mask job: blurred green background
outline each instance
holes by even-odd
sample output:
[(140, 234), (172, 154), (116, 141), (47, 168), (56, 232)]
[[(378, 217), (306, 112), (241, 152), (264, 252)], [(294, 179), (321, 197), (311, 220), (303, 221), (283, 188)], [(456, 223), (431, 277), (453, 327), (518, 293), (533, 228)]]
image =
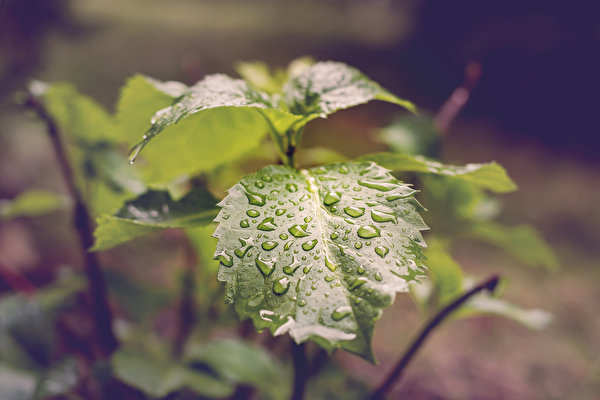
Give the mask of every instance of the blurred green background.
[[(443, 150), (444, 161), (452, 163), (499, 161), (520, 186), (519, 192), (503, 196), (506, 208), (500, 219), (510, 223), (528, 222), (538, 227), (558, 253), (562, 269), (553, 273), (524, 267), (494, 248), (468, 244), (455, 254), (467, 272), (483, 274), (495, 271), (510, 279), (506, 297), (524, 306), (546, 309), (555, 315), (554, 323), (544, 331), (530, 331), (510, 321), (490, 317), (449, 323), (430, 340), (394, 394), (395, 398), (428, 399), (594, 399), (600, 391), (600, 321), (596, 315), (600, 304), (600, 249), (600, 200), (597, 109), (600, 89), (600, 22), (587, 2), (551, 2), (405, 1), (169, 0), (92, 1), (1, 0), (0, 11), (0, 199), (10, 199), (29, 188), (65, 190), (42, 125), (14, 103), (14, 93), (25, 88), (30, 79), (69, 82), (113, 111), (119, 88), (134, 72), (190, 84), (209, 73), (224, 72), (233, 75), (236, 61), (263, 60), (274, 66), (284, 66), (294, 58), (308, 54), (316, 59), (342, 61), (355, 66), (393, 92), (416, 103), (424, 112), (435, 113), (462, 80), (467, 62), (480, 61), (483, 73), (466, 107), (448, 131)], [(19, 270), (38, 286), (50, 280), (61, 266), (79, 263), (67, 210), (43, 216), (0, 222), (0, 262)], [(352, 157), (384, 148), (374, 139), (377, 128), (392, 121), (397, 112), (393, 106), (378, 103), (339, 113), (306, 129), (305, 146), (323, 145)], [(352, 355), (338, 352), (335, 357), (358, 381), (376, 381), (387, 371), (416, 327), (419, 315), (408, 298), (399, 295), (395, 305), (386, 312), (376, 331), (376, 350), (381, 365), (372, 367)], [(168, 234), (153, 243), (154, 253), (136, 256), (128, 268), (143, 279), (174, 286), (175, 276), (168, 271), (179, 266), (183, 250), (173, 245)], [(124, 258), (116, 251), (104, 256), (110, 260)], [(0, 291), (10, 288), (0, 280)]]

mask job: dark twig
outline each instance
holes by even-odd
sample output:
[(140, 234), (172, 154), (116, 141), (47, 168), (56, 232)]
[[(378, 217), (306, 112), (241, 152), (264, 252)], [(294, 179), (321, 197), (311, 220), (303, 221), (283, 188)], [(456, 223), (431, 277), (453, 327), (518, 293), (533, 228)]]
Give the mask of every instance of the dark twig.
[(308, 366), (308, 362), (305, 350), (305, 343), (298, 345), (292, 339), (291, 344), (291, 350), (294, 369), (294, 382), (291, 400), (302, 400), (304, 397), (306, 384), (309, 376)]
[(473, 90), (479, 81), (482, 73), (481, 64), (477, 61), (470, 61), (465, 68), (465, 75), (463, 83), (459, 87), (454, 90), (450, 96), (441, 107), (434, 118), (434, 122), (439, 132), (443, 134), (447, 132), (450, 126), (460, 112), (466, 104)]
[(383, 399), (388, 392), (394, 385), (400, 381), (402, 374), (404, 370), (428, 336), (441, 322), (472, 296), (484, 290), (493, 292), (497, 285), (499, 280), (498, 275), (494, 275), (480, 283), (459, 297), (439, 311), (422, 329), (410, 344), (405, 352), (394, 368), (385, 379), (373, 393), (371, 397), (372, 400), (378, 400)]
[(185, 245), (186, 259), (186, 266), (182, 277), (181, 288), (181, 298), (179, 306), (178, 318), (179, 318), (177, 329), (173, 346), (173, 355), (177, 358), (181, 357), (186, 342), (193, 329), (196, 319), (196, 313), (194, 295), (196, 288), (196, 280), (195, 271), (197, 263), (197, 259), (196, 254), (190, 243), (186, 241)]
[(32, 109), (46, 125), (48, 135), (52, 144), (54, 152), (68, 190), (74, 202), (74, 226), (78, 234), (82, 255), (85, 261), (85, 271), (88, 282), (88, 292), (91, 299), (92, 309), (101, 351), (104, 356), (109, 355), (119, 346), (112, 328), (112, 314), (107, 299), (107, 292), (105, 279), (96, 253), (87, 251), (94, 243), (91, 219), (89, 212), (75, 183), (74, 173), (68, 160), (67, 154), (62, 141), (60, 131), (55, 121), (47, 111), (40, 99), (34, 93), (29, 93), (25, 105)]

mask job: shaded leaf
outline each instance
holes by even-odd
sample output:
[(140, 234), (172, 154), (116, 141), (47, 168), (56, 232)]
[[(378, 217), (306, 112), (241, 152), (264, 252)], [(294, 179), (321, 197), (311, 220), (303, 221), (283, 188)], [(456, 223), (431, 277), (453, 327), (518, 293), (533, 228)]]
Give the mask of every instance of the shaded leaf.
[(173, 200), (167, 191), (150, 190), (143, 195), (131, 201), (127, 201), (121, 209), (113, 216), (101, 216), (97, 221), (98, 225), (94, 233), (95, 243), (93, 250), (103, 250), (145, 234), (167, 228), (176, 228), (191, 227), (208, 224), (213, 220), (217, 213), (216, 200), (205, 188), (195, 188), (179, 200)]
[(289, 390), (291, 386), (291, 376), (289, 368), (284, 367), (276, 358), (263, 349), (244, 341), (232, 339), (202, 344), (194, 344), (185, 351), (184, 361), (191, 362), (204, 362), (214, 369), (219, 375), (234, 383), (250, 384), (271, 399), (289, 399)]
[(499, 193), (504, 193), (513, 191), (517, 189), (516, 185), (507, 174), (504, 168), (495, 162), (478, 164), (470, 163), (463, 166), (458, 166), (446, 165), (439, 162), (422, 157), (424, 156), (382, 152), (367, 155), (359, 157), (357, 161), (372, 161), (394, 171), (405, 171), (427, 173), (451, 177), (472, 183), (482, 188), (486, 189)]
[(413, 115), (403, 116), (378, 131), (376, 136), (378, 140), (385, 144), (390, 148), (392, 152), (413, 155), (421, 154), (435, 158), (439, 155), (441, 144), (441, 137), (433, 121), (430, 116), (423, 116), (423, 113), (418, 115)]
[(0, 219), (9, 219), (22, 216), (36, 216), (46, 214), (65, 207), (70, 203), (69, 199), (62, 195), (48, 191), (32, 189), (22, 193), (10, 200), (0, 200)]
[(70, 389), (76, 384), (77, 378), (77, 372), (75, 367), (75, 363), (71, 360), (63, 360), (51, 368), (35, 371), (14, 369), (5, 364), (0, 363), (0, 397), (4, 400), (31, 400), (44, 399), (64, 393)]
[(506, 251), (521, 262), (531, 266), (543, 266), (549, 269), (557, 269), (559, 266), (558, 258), (553, 250), (534, 228), (528, 225), (508, 226), (490, 221), (483, 221), (472, 225), (464, 234), (469, 238), (484, 242), (498, 247)]
[(318, 62), (304, 70), (290, 80), (284, 87), (284, 101), (288, 108), (293, 114), (302, 115), (316, 115), (324, 117), (339, 110), (366, 103), (372, 100), (380, 100), (399, 105), (413, 112), (415, 111), (415, 106), (410, 102), (395, 96), (367, 77), (358, 70), (339, 62)]
[(435, 246), (427, 249), (425, 253), (426, 254), (428, 271), (433, 284), (432, 298), (427, 299), (430, 305), (429, 312), (434, 311), (447, 304), (461, 294), (463, 287), (463, 274), (459, 265), (452, 259), (450, 255), (440, 248), (440, 246)]
[(372, 163), (346, 163), (299, 171), (281, 166), (268, 166), (245, 178), (229, 190), (229, 194), (219, 205), (223, 208), (216, 220), (219, 224), (214, 236), (219, 239), (215, 256), (221, 263), (218, 278), (226, 283), (226, 300), (234, 303), (241, 319), (252, 318), (257, 329), (269, 328), (276, 336), (288, 332), (298, 343), (311, 339), (330, 351), (340, 347), (372, 360), (371, 336), (375, 321), (380, 317), (383, 308), (392, 303), (396, 292), (408, 290), (408, 283), (422, 273), (421, 248), (424, 244), (420, 230), (427, 229), (418, 212), (423, 209), (413, 197), (415, 190), (397, 180), (384, 169)]

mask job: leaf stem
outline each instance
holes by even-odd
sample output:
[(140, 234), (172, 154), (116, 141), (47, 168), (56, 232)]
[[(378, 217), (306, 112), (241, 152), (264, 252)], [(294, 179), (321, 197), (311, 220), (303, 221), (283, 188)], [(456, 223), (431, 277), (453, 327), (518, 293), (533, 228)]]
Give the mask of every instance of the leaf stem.
[(112, 328), (112, 313), (108, 304), (106, 283), (96, 253), (87, 251), (94, 243), (91, 216), (76, 185), (73, 171), (69, 162), (66, 150), (62, 141), (59, 127), (42, 102), (35, 94), (30, 91), (24, 104), (33, 110), (44, 123), (68, 191), (74, 201), (73, 223), (79, 239), (81, 252), (85, 262), (85, 271), (88, 282), (88, 293), (91, 300), (92, 310), (101, 352), (104, 356), (109, 356), (118, 346), (118, 342)]
[(494, 275), (480, 283), (453, 301), (443, 308), (435, 315), (428, 322), (410, 344), (394, 368), (374, 392), (371, 396), (371, 400), (382, 400), (393, 386), (400, 381), (403, 371), (423, 344), (431, 332), (447, 317), (472, 296), (483, 290), (487, 290), (493, 292), (497, 285), (499, 280), (498, 275)]
[(292, 339), (291, 344), (291, 350), (294, 369), (294, 385), (291, 400), (302, 400), (304, 397), (306, 384), (309, 376), (308, 369), (308, 362), (305, 350), (305, 344), (296, 344)]

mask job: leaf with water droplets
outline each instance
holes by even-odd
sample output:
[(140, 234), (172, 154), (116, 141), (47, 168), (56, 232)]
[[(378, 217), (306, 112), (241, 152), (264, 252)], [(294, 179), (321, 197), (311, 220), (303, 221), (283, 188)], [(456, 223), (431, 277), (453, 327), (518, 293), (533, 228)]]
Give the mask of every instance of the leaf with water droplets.
[[(219, 224), (214, 236), (219, 239), (215, 257), (221, 264), (217, 278), (226, 283), (226, 301), (233, 303), (241, 319), (251, 318), (258, 330), (267, 328), (276, 335), (288, 332), (299, 343), (312, 339), (329, 351), (342, 348), (373, 361), (371, 339), (375, 322), (380, 316), (383, 308), (392, 303), (395, 293), (408, 290), (408, 282), (416, 280), (423, 272), (421, 247), (425, 246), (420, 231), (427, 228), (419, 215), (422, 208), (413, 196), (416, 191), (395, 179), (387, 170), (372, 163), (345, 163), (299, 171), (283, 166), (269, 166), (247, 176), (229, 190), (229, 195), (218, 205), (222, 208), (216, 220)], [(257, 206), (256, 198), (264, 199), (264, 204)], [(285, 208), (287, 213), (277, 213), (279, 207)], [(252, 188), (253, 195), (248, 196), (248, 188)]]
[(97, 221), (98, 225), (94, 233), (95, 239), (95, 244), (92, 250), (103, 250), (117, 245), (142, 235), (152, 232), (168, 228), (196, 227), (210, 223), (217, 214), (216, 199), (205, 188), (195, 188), (179, 200), (173, 200), (168, 192), (164, 191), (151, 190), (133, 200), (125, 202), (124, 206), (113, 215), (103, 215)]
[(413, 112), (415, 111), (415, 106), (410, 102), (395, 96), (367, 77), (358, 70), (343, 63), (331, 62), (319, 62), (305, 69), (284, 85), (284, 101), (291, 112), (300, 115), (316, 115), (324, 117), (339, 110), (366, 103), (373, 100), (380, 100), (399, 105)]
[(499, 193), (504, 193), (516, 190), (517, 186), (508, 175), (503, 167), (497, 163), (493, 162), (478, 164), (471, 163), (461, 166), (446, 165), (436, 161), (417, 155), (416, 156), (405, 154), (383, 152), (366, 155), (359, 157), (356, 161), (373, 161), (386, 168), (396, 171), (405, 171), (427, 173), (446, 176), (472, 183), (482, 188)]

